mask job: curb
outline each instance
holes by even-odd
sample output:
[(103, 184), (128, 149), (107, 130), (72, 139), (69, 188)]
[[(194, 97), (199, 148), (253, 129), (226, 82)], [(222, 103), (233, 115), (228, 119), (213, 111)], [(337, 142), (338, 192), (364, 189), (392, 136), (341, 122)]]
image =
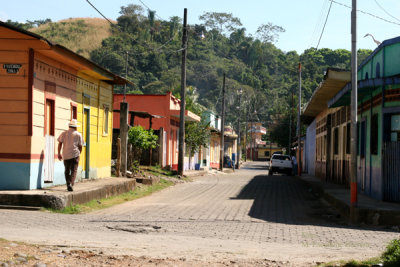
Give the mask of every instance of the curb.
[(55, 194), (50, 191), (45, 191), (35, 194), (26, 194), (22, 193), (10, 194), (4, 193), (0, 195), (0, 205), (4, 207), (24, 207), (24, 209), (41, 207), (48, 208), (57, 209), (59, 210), (71, 205), (81, 204), (86, 203), (94, 199), (99, 199), (117, 195), (128, 192), (136, 187), (136, 179), (127, 179), (127, 180), (95, 186), (88, 190), (77, 190), (73, 192), (67, 192), (59, 194)]
[[(354, 207), (354, 212), (355, 216), (354, 221), (355, 224), (364, 224), (376, 226), (400, 226), (400, 210), (393, 210), (381, 208), (363, 207), (359, 205), (359, 206)], [(329, 191), (334, 191), (334, 189), (330, 189), (326, 190), (317, 182), (307, 181), (298, 176), (294, 176), (312, 189), (312, 191), (317, 193), (325, 200), (334, 208), (345, 218), (350, 222), (350, 204), (336, 197), (334, 193)]]

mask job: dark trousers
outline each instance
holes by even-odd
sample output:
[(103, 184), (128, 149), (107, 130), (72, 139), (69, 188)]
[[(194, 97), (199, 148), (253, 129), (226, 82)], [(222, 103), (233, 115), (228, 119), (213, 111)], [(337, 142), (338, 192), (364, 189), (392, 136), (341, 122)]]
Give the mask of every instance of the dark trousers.
[(74, 181), (75, 181), (80, 158), (78, 155), (78, 157), (70, 159), (64, 160), (65, 172), (65, 177), (67, 185), (69, 184), (72, 186), (74, 185)]

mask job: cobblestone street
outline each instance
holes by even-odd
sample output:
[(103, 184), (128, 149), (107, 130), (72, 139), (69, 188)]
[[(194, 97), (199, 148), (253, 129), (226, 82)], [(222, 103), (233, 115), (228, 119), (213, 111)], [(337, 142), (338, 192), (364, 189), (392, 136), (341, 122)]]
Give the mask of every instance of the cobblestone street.
[(108, 253), (161, 258), (165, 257), (201, 260), (241, 259), (265, 259), (285, 262), (289, 265), (310, 265), (316, 262), (325, 262), (338, 259), (357, 259), (368, 258), (379, 255), (389, 241), (400, 236), (398, 232), (377, 228), (356, 227), (348, 226), (333, 209), (323, 202), (301, 181), (295, 177), (276, 175), (269, 177), (266, 164), (262, 162), (250, 164), (234, 173), (213, 175), (195, 178), (193, 182), (179, 184), (147, 197), (107, 209), (88, 214), (74, 215), (67, 215), (28, 211), (4, 210), (0, 211), (0, 237), (10, 240), (41, 244), (101, 249)]

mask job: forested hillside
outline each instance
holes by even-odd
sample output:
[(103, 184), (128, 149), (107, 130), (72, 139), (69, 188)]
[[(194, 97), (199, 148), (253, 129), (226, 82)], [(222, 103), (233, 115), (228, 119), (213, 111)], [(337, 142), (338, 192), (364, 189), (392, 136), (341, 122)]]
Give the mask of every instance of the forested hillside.
[[(283, 51), (276, 47), (275, 43), (284, 29), (269, 22), (259, 27), (257, 33), (248, 33), (238, 18), (231, 14), (207, 12), (200, 17), (201, 24), (190, 25), (187, 55), (187, 70), (188, 102), (191, 109), (197, 111), (195, 102), (218, 112), (220, 112), (222, 79), (224, 72), (227, 77), (226, 89), (227, 93), (227, 121), (237, 127), (237, 117), (241, 115), (241, 122), (245, 121), (247, 112), (250, 112), (249, 119), (258, 119), (271, 128), (273, 123), (286, 122), (290, 110), (296, 111), (298, 83), (298, 63), (302, 63), (302, 91), (303, 103), (307, 102), (313, 91), (321, 81), (327, 67), (350, 69), (350, 52), (344, 49), (334, 50), (325, 48), (319, 49), (310, 48), (300, 55), (295, 51)], [(171, 91), (179, 97), (180, 86), (182, 22), (180, 17), (172, 17), (167, 20), (160, 19), (154, 11), (146, 11), (138, 4), (121, 7), (120, 16), (111, 28), (110, 35), (103, 34), (102, 44), (90, 50), (90, 59), (124, 78), (128, 61), (127, 76), (134, 84), (126, 89), (130, 93), (156, 94)], [(85, 20), (76, 20), (64, 31), (59, 24), (64, 22), (45, 24), (33, 30), (47, 38), (55, 40), (77, 52), (87, 56), (89, 52), (81, 48), (71, 47), (74, 43), (80, 45), (93, 33)], [(366, 50), (359, 50), (359, 63), (372, 51)], [(242, 90), (240, 110), (238, 109), (239, 91)], [(77, 34), (84, 32), (83, 36)], [(283, 130), (287, 131), (288, 125)]]

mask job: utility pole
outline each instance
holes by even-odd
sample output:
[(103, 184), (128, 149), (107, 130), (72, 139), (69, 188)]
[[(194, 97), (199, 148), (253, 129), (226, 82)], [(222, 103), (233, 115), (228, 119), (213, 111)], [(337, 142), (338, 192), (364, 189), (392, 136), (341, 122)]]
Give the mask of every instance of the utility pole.
[(270, 155), (270, 160), (272, 156), (272, 143), (270, 138), (269, 140), (270, 150), (269, 157)]
[(225, 82), (226, 76), (224, 72), (223, 77), (222, 96), (222, 100), (221, 119), (221, 129), (220, 148), (220, 170), (223, 171), (224, 149), (224, 135), (225, 117)]
[(251, 160), (254, 161), (254, 138), (255, 140), (254, 135), (254, 118), (252, 118), (251, 121), (251, 145), (250, 143), (251, 147)]
[(291, 155), (291, 151), (290, 151), (292, 139), (292, 117), (293, 101), (293, 93), (291, 90), (291, 100), (289, 116), (289, 134), (288, 151), (288, 155)]
[(239, 169), (241, 154), (241, 147), (240, 130), (240, 117), (241, 111), (240, 113), (241, 103), (241, 98), (242, 90), (241, 88), (239, 92), (238, 113), (238, 134), (237, 151), (237, 160), (236, 169)]
[(186, 66), (187, 44), (187, 8), (184, 8), (183, 32), (182, 39), (182, 55), (181, 78), (181, 89), (180, 96), (181, 94), (180, 111), (180, 119), (179, 136), (178, 159), (178, 174), (182, 176), (184, 167), (184, 151), (185, 129), (185, 106), (186, 100), (185, 102), (186, 88)]
[(298, 153), (299, 151), (298, 160), (298, 175), (301, 176), (301, 169), (302, 171), (301, 164), (301, 124), (300, 120), (301, 110), (301, 63), (299, 63), (299, 92), (298, 99), (299, 97), (298, 108), (297, 126), (297, 130), (298, 148)]
[[(127, 81), (128, 65), (128, 51), (126, 51), (126, 56), (125, 71), (125, 78)], [(126, 102), (126, 84), (125, 82), (124, 89), (123, 102)]]
[(246, 112), (246, 117), (245, 132), (245, 162), (247, 162), (247, 156), (248, 148), (247, 149), (248, 140), (247, 142), (248, 138), (247, 139), (248, 135), (248, 121), (249, 109), (247, 109)]
[(129, 107), (129, 103), (125, 102), (121, 102), (120, 105), (120, 127), (121, 149), (120, 151), (121, 155), (121, 166), (120, 164), (121, 175), (126, 177), (126, 173), (128, 168), (127, 163), (128, 163), (127, 159), (128, 147), (128, 134), (129, 128), (128, 121)]
[(351, 142), (350, 181), (351, 181), (350, 188), (351, 189), (350, 218), (353, 223), (357, 220), (356, 216), (357, 196), (357, 151), (356, 153), (357, 145), (356, 147), (357, 141), (357, 100), (357, 13), (357, 0), (352, 0), (351, 25), (351, 44), (352, 42), (351, 51), (351, 82), (352, 86), (351, 99)]

